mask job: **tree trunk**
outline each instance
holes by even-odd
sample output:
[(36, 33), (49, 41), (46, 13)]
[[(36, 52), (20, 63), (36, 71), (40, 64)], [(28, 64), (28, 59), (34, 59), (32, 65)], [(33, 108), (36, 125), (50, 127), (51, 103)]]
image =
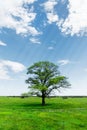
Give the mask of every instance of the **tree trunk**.
[(42, 104), (44, 107), (45, 103), (45, 97), (42, 97)]
[(45, 104), (45, 96), (43, 91), (42, 93), (42, 106), (46, 105)]

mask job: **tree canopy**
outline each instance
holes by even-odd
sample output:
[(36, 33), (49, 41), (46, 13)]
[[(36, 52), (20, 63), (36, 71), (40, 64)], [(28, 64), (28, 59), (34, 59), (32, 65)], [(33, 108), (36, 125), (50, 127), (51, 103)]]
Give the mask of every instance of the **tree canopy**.
[(47, 61), (41, 61), (43, 62), (38, 62), (34, 64), (27, 69), (27, 73), (29, 76), (29, 77), (26, 81), (27, 84), (28, 82), (31, 93), (36, 95), (42, 97), (42, 105), (45, 105), (45, 98), (49, 96), (53, 91), (54, 90), (58, 90), (59, 92), (60, 88), (68, 88), (70, 86), (69, 82), (68, 82), (66, 77), (61, 75), (58, 69), (58, 66), (51, 62)]

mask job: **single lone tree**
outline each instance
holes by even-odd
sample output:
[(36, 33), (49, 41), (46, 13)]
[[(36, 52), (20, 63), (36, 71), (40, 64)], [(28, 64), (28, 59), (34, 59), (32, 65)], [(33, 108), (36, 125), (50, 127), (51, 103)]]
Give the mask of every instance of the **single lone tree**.
[(66, 77), (65, 76), (61, 76), (59, 70), (58, 71), (58, 66), (53, 63), (46, 61), (41, 61), (43, 62), (38, 62), (29, 67), (27, 71), (27, 74), (29, 74), (29, 78), (26, 81), (27, 84), (28, 82), (29, 86), (29, 87), (31, 91), (31, 93), (36, 95), (42, 97), (42, 105), (45, 105), (45, 98), (49, 96), (52, 92), (54, 90), (58, 90), (59, 92), (60, 88), (67, 88), (71, 85), (68, 82)]

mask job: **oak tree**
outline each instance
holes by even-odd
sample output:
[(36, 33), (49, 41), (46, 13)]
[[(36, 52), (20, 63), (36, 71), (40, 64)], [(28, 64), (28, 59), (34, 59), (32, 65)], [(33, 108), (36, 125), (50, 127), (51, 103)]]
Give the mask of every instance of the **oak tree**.
[(26, 81), (27, 84), (28, 82), (31, 93), (41, 97), (42, 99), (42, 105), (45, 105), (45, 98), (49, 96), (54, 90), (58, 90), (59, 92), (60, 88), (68, 88), (70, 86), (69, 82), (68, 82), (66, 77), (61, 75), (58, 69), (58, 66), (53, 63), (52, 63), (48, 61), (41, 61), (43, 62), (38, 62), (34, 64), (27, 69), (27, 73), (29, 76), (29, 77)]

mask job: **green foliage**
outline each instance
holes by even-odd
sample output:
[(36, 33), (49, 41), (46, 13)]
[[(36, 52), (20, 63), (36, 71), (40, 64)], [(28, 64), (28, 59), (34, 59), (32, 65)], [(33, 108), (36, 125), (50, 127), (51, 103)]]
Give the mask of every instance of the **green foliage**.
[(21, 94), (21, 98), (30, 97), (32, 94), (28, 92), (27, 94), (26, 92)]
[(67, 88), (71, 85), (68, 82), (66, 77), (65, 76), (61, 76), (59, 70), (58, 71), (58, 66), (53, 63), (47, 61), (44, 61), (36, 63), (28, 68), (27, 73), (28, 75), (29, 73), (29, 77), (26, 81), (27, 84), (28, 82), (29, 86), (29, 87), (32, 93), (38, 95), (42, 97), (42, 104), (45, 104), (45, 97), (49, 96), (53, 90), (58, 90), (59, 92), (60, 88)]
[(22, 92), (21, 97), (29, 97), (30, 96), (29, 93), (25, 93), (27, 92), (23, 93)]
[(40, 104), (40, 102), (41, 98), (35, 97), (31, 97), (23, 99), (19, 98), (0, 97), (0, 130), (87, 130), (87, 98), (70, 98), (66, 99), (58, 98), (54, 98), (46, 99), (47, 104), (48, 105), (44, 106), (44, 111), (43, 108)]

